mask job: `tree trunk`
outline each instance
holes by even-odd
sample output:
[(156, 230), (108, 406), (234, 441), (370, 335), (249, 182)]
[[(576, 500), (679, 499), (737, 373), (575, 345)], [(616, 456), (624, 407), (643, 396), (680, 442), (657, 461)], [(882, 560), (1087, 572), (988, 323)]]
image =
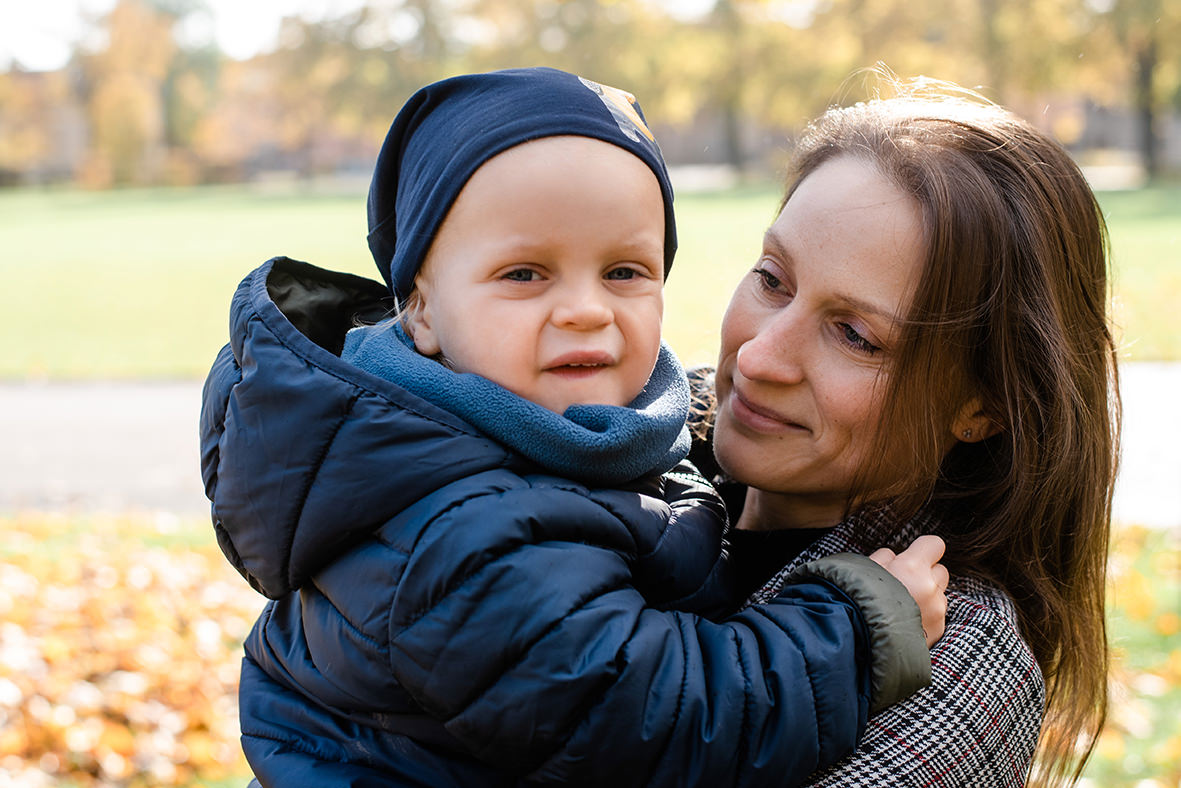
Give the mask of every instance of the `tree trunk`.
[(1158, 59), (1155, 35), (1150, 33), (1143, 45), (1136, 54), (1135, 79), (1135, 107), (1139, 125), (1139, 142), (1142, 161), (1149, 178), (1155, 177), (1159, 170), (1159, 157), (1158, 142), (1155, 131), (1156, 123), (1156, 116), (1154, 100), (1154, 87), (1155, 75)]
[(1008, 54), (1004, 40), (998, 28), (998, 18), (1003, 0), (980, 0), (980, 16), (983, 54), (990, 86), (996, 96), (1004, 98), (1008, 87)]
[(719, 25), (726, 43), (730, 60), (724, 69), (725, 75), (721, 88), (719, 107), (722, 123), (722, 131), (727, 163), (741, 174), (746, 161), (742, 143), (742, 65), (741, 61), (743, 41), (742, 19), (733, 0), (718, 0), (713, 11), (715, 23)]
[(736, 172), (740, 173), (744, 170), (745, 158), (741, 135), (742, 131), (741, 110), (736, 97), (724, 102), (722, 109), (723, 132), (727, 162)]

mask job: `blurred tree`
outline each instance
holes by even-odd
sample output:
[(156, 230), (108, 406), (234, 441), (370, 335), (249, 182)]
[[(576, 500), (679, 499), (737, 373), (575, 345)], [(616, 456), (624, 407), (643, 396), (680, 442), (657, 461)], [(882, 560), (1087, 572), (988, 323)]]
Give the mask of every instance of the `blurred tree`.
[(26, 179), (47, 180), (72, 174), (56, 171), (69, 159), (55, 156), (54, 146), (61, 143), (59, 130), (64, 127), (62, 115), (69, 112), (72, 105), (71, 90), (66, 72), (32, 73), (14, 70), (0, 75), (0, 185), (14, 184)]
[(201, 178), (206, 181), (239, 181), (249, 177), (248, 165), (251, 159), (276, 146), (275, 118), (280, 114), (272, 86), (275, 81), (262, 58), (242, 62), (230, 60), (219, 65), (216, 89), (208, 111), (201, 115), (192, 132), (190, 151), (201, 167)]
[(336, 162), (331, 150), (362, 138), (379, 141), (395, 112), (414, 89), (448, 74), (453, 58), (454, 41), (448, 4), (438, 0), (396, 0), (365, 6), (346, 15), (315, 22), (293, 16), (282, 20), (279, 49), (263, 58), (272, 74), (279, 147), (301, 163), (300, 174), (309, 175)]
[(567, 70), (597, 81), (626, 89), (648, 74), (651, 64), (649, 54), (654, 42), (648, 39), (654, 16), (640, 0), (470, 0), (455, 9), (457, 38), (461, 56), (458, 64), (465, 70), (478, 71), (502, 68), (544, 65)]
[(809, 33), (831, 43), (826, 49), (835, 73), (849, 72), (881, 61), (903, 76), (922, 74), (982, 89), (1004, 103), (1019, 104), (1029, 96), (1042, 93), (1071, 80), (1080, 45), (1089, 32), (1088, 17), (1080, 0), (947, 0), (943, 3), (917, 3), (912, 0), (831, 0), (816, 16)]
[(1158, 118), (1164, 110), (1181, 107), (1181, 36), (1181, 4), (1173, 0), (1107, 0), (1097, 11), (1107, 20), (1118, 54), (1116, 66), (1128, 79), (1134, 109), (1138, 122), (1138, 141), (1143, 165), (1149, 176), (1155, 176), (1160, 172)]
[(1181, 3), (1174, 0), (779, 0), (714, 0), (689, 7), (677, 0), (374, 0), (350, 12), (316, 21), (294, 16), (282, 21), (278, 49), (243, 62), (229, 61), (190, 22), (210, 13), (205, 0), (120, 0), (96, 25), (100, 47), (77, 55), (68, 77), (25, 79), (18, 72), (0, 76), (0, 169), (43, 170), (58, 144), (48, 130), (71, 104), (84, 107), (90, 155), (82, 177), (92, 185), (167, 180), (173, 182), (243, 177), (257, 167), (291, 167), (307, 175), (369, 157), (402, 102), (419, 86), (453, 73), (530, 65), (553, 65), (638, 93), (651, 120), (662, 127), (678, 126), (686, 143), (712, 148), (706, 157), (742, 167), (750, 157), (772, 155), (782, 139), (830, 104), (862, 99), (874, 89), (857, 72), (880, 61), (902, 75), (927, 74), (974, 87), (1052, 127), (1082, 129), (1082, 98), (1107, 106), (1136, 105), (1145, 165), (1153, 172), (1159, 167), (1158, 116), (1181, 102)]
[(789, 91), (791, 82), (768, 70), (760, 55), (783, 44), (777, 27), (768, 28), (759, 10), (771, 4), (763, 0), (720, 0), (692, 18), (667, 10), (675, 4), (640, 0), (534, 0), (525, 3), (506, 0), (474, 0), (463, 7), (464, 28), (472, 32), (462, 65), (475, 71), (517, 65), (550, 65), (638, 93), (650, 120), (666, 126), (699, 125), (716, 129), (724, 161), (740, 169), (747, 160), (746, 141), (753, 127), (776, 114), (775, 107), (765, 101), (769, 92)]
[(171, 31), (175, 18), (143, 0), (120, 0), (101, 23), (107, 45), (100, 51), (82, 56), (81, 61), (87, 89), (87, 110), (91, 133), (91, 152), (82, 178), (91, 186), (151, 181), (158, 175), (164, 162), (165, 144), (165, 110), (162, 88), (177, 48)]
[(746, 43), (748, 26), (745, 22), (739, 0), (717, 0), (706, 22), (718, 40), (721, 57), (707, 82), (707, 95), (701, 97), (719, 113), (727, 163), (740, 171), (746, 162), (742, 136), (743, 118), (749, 114), (743, 104), (747, 75), (746, 55), (751, 49)]

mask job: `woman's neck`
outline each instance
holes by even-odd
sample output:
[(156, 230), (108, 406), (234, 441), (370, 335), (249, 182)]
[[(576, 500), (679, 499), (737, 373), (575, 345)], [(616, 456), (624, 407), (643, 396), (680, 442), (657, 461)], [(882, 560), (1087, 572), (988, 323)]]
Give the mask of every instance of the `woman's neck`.
[(751, 487), (747, 490), (745, 503), (736, 525), (736, 529), (757, 531), (808, 528), (824, 528), (834, 526), (844, 517), (845, 502), (827, 497), (798, 496), (768, 492)]

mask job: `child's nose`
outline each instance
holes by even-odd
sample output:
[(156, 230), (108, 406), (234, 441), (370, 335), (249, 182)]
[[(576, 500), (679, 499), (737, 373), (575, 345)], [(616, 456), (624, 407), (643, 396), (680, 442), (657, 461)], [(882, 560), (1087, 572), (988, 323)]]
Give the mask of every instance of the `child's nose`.
[(613, 322), (613, 312), (607, 301), (606, 295), (600, 283), (596, 281), (593, 285), (588, 283), (567, 286), (562, 288), (552, 314), (552, 322), (559, 327), (583, 330), (598, 328)]

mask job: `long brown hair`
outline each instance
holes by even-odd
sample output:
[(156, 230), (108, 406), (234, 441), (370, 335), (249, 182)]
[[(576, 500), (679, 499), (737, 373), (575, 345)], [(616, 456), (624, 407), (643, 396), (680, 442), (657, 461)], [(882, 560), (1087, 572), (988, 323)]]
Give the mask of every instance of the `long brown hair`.
[[(827, 112), (808, 129), (798, 147), (789, 195), (804, 177), (835, 156), (852, 155), (872, 163), (921, 207), (927, 252), (920, 280), (884, 384), (884, 405), (876, 446), (877, 469), (864, 468), (864, 478), (879, 478), (885, 464), (899, 483), (858, 500), (887, 499), (903, 516), (927, 504), (946, 512), (947, 565), (954, 572), (975, 574), (1001, 585), (1017, 604), (1020, 627), (1046, 679), (1047, 705), (1033, 783), (1050, 786), (1076, 782), (1106, 717), (1108, 652), (1104, 616), (1105, 570), (1118, 442), (1119, 407), (1115, 350), (1108, 321), (1107, 237), (1101, 210), (1079, 169), (1060, 145), (1025, 121), (971, 93), (942, 83), (893, 81), (894, 96)], [(957, 412), (974, 398), (998, 432), (985, 440), (947, 445)]]

